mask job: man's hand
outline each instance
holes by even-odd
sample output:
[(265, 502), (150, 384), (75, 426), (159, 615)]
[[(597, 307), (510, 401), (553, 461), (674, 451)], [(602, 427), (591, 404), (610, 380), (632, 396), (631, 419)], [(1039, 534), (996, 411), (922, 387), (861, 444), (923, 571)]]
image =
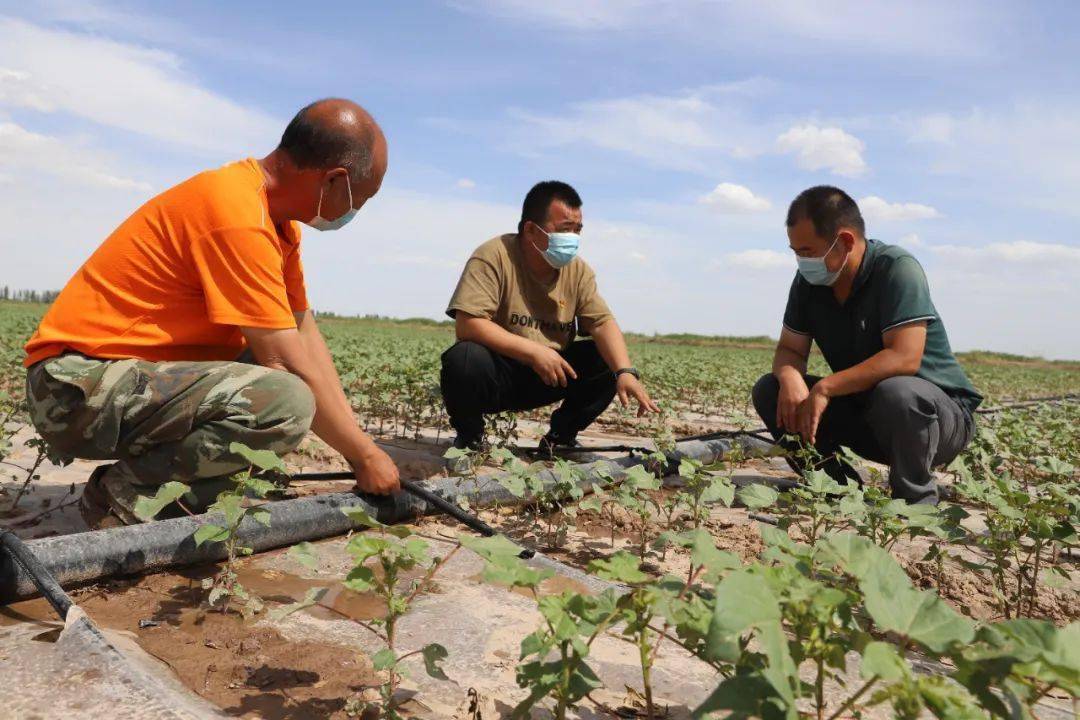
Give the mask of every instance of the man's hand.
[(816, 445), (816, 433), (822, 416), (829, 402), (829, 398), (820, 388), (819, 383), (798, 406), (798, 419), (797, 431), (804, 440), (812, 445)]
[(400, 482), (398, 469), (390, 457), (379, 448), (373, 446), (355, 460), (350, 461), (356, 480), (356, 489), (363, 492), (381, 495), (386, 495), (396, 493), (400, 490)]
[(788, 374), (779, 383), (780, 387), (778, 397), (776, 422), (777, 426), (791, 433), (800, 433), (798, 417), (799, 407), (810, 393), (805, 381), (801, 374)]
[(528, 363), (546, 385), (553, 387), (559, 386), (566, 387), (569, 379), (577, 379), (576, 373), (571, 365), (555, 350), (545, 346), (537, 345)]
[(660, 413), (660, 408), (650, 397), (641, 381), (630, 373), (623, 373), (617, 377), (616, 393), (623, 407), (629, 407), (631, 397), (638, 402), (637, 416), (641, 417), (648, 412)]

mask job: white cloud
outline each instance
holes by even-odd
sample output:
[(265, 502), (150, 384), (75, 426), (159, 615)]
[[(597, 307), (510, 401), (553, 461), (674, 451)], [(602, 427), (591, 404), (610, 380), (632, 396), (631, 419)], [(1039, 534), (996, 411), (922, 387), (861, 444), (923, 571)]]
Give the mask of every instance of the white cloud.
[(786, 154), (794, 154), (798, 165), (804, 169), (814, 171), (826, 168), (839, 175), (853, 177), (861, 176), (868, 169), (862, 155), (866, 145), (860, 140), (837, 127), (820, 127), (810, 124), (805, 124), (792, 127), (776, 138), (776, 146), (779, 152)]
[(476, 182), (468, 178), (461, 178), (455, 182), (455, 187), (461, 189), (470, 190), (476, 188)]
[(989, 264), (998, 267), (1000, 262), (1009, 263), (1035, 265), (1045, 268), (1047, 272), (1073, 272), (1080, 268), (1080, 246), (1020, 240), (1020, 241), (993, 243), (980, 247), (945, 244), (932, 246), (932, 251), (942, 258), (952, 260), (961, 260), (967, 263)]
[(859, 207), (865, 219), (870, 222), (891, 222), (941, 218), (940, 212), (931, 206), (917, 203), (895, 203), (889, 202), (877, 196), (867, 196), (858, 201)]
[(748, 249), (723, 255), (715, 264), (716, 267), (727, 269), (736, 269), (760, 271), (791, 270), (795, 268), (796, 264), (792, 253), (765, 249)]
[(752, 79), (743, 82), (704, 87), (672, 95), (640, 95), (575, 103), (557, 114), (548, 115), (513, 109), (510, 116), (519, 127), (510, 142), (514, 148), (530, 152), (547, 147), (586, 145), (631, 156), (655, 166), (701, 172), (714, 172), (717, 160), (725, 158), (746, 158), (763, 152), (768, 144), (767, 131), (748, 120), (742, 106), (746, 97), (761, 92), (768, 85), (767, 81)]
[(924, 247), (926, 245), (917, 233), (910, 233), (903, 236), (898, 240), (898, 244), (902, 247), (907, 249)]
[(699, 199), (700, 203), (714, 207), (720, 211), (727, 213), (751, 213), (767, 211), (771, 208), (771, 204), (768, 200), (753, 193), (749, 188), (737, 184), (724, 182), (719, 184), (711, 191)]
[(110, 173), (102, 169), (108, 161), (99, 154), (61, 139), (32, 132), (12, 122), (0, 122), (0, 167), (20, 174), (35, 172), (51, 175), (81, 184), (90, 184), (109, 188), (149, 192), (150, 184)]
[(108, 40), (94, 36), (46, 28), (16, 19), (0, 17), (0, 103), (41, 111), (69, 113), (100, 124), (210, 153), (227, 153), (229, 157), (274, 146), (284, 125), (264, 113), (247, 107), (203, 87), (186, 73), (179, 58), (171, 53)]

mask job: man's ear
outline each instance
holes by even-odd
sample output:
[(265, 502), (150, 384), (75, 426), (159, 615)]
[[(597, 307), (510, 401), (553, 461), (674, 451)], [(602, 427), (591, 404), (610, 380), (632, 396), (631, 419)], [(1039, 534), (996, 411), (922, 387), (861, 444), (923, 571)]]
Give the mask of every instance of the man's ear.
[(858, 239), (854, 232), (848, 229), (841, 229), (838, 233), (838, 239), (840, 240), (840, 244), (844, 247), (845, 252), (852, 252)]

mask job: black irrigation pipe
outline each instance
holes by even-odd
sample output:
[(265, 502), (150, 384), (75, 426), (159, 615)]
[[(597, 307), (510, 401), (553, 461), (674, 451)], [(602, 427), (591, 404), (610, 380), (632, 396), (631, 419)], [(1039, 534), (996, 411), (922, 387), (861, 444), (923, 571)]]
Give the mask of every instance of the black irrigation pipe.
[[(489, 537), (500, 534), (499, 532), (475, 515), (471, 514), (452, 502), (438, 495), (412, 480), (402, 479), (401, 484), (402, 489), (455, 519), (484, 536)], [(291, 481), (350, 480), (355, 478), (353, 472), (325, 472), (303, 473), (290, 476)], [(519, 554), (522, 559), (529, 559), (535, 555), (535, 551), (524, 547)]]
[[(193, 534), (201, 524), (223, 522), (219, 513), (155, 521), (150, 523), (31, 540), (25, 544), (62, 587), (73, 587), (121, 576), (131, 576), (171, 568), (223, 560), (226, 553), (221, 543), (194, 544)], [(423, 515), (440, 510), (440, 506), (406, 491), (393, 496), (368, 496), (349, 492), (324, 494), (272, 502), (262, 506), (271, 514), (268, 526), (247, 517), (242, 522), (237, 534), (243, 545), (259, 552), (338, 535), (363, 528), (341, 511), (357, 505), (382, 523), (409, 522)], [(476, 507), (498, 504), (509, 506), (528, 501), (514, 496), (491, 475), (443, 478), (425, 483), (425, 489), (451, 504), (463, 497)], [(741, 452), (768, 452), (771, 446), (752, 437), (682, 442), (668, 456), (668, 466), (676, 466), (682, 457), (694, 458), (712, 465), (738, 446)], [(0, 604), (34, 597), (41, 593), (29, 571), (6, 553), (0, 553)], [(629, 456), (579, 464), (582, 489), (604, 481), (604, 473), (618, 481), (629, 467), (641, 463), (641, 459)], [(557, 568), (561, 574), (571, 572), (568, 567), (538, 553), (528, 563)], [(552, 471), (547, 468), (538, 474), (548, 488), (559, 480)], [(590, 576), (581, 573), (579, 580), (589, 582)]]
[(22, 540), (10, 531), (3, 531), (0, 535), (0, 547), (28, 574), (39, 593), (47, 599), (62, 621), (66, 620), (68, 612), (74, 603), (53, 576)]
[[(643, 446), (622, 444), (595, 446), (557, 446), (552, 451), (555, 456), (589, 453), (612, 452), (648, 454), (656, 451), (652, 448)], [(767, 427), (754, 430), (731, 430), (715, 431), (691, 436), (675, 438), (675, 443), (696, 440), (711, 440), (724, 438), (745, 437), (750, 437), (773, 444), (774, 440), (771, 436), (763, 434), (768, 432)], [(536, 448), (517, 446), (509, 449), (517, 453), (530, 454), (543, 454)]]

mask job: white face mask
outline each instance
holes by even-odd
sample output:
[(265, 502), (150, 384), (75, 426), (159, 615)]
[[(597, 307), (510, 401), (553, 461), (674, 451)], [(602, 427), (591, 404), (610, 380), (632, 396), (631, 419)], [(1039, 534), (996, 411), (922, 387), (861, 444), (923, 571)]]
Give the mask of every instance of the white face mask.
[(825, 259), (838, 242), (839, 235), (823, 256), (817, 257), (796, 257), (799, 272), (806, 281), (812, 285), (825, 286), (833, 286), (844, 268), (849, 253), (845, 253), (844, 259), (837, 270), (831, 272), (827, 267)]
[(351, 193), (351, 184), (346, 177), (346, 185), (348, 193), (348, 203), (349, 209), (335, 220), (328, 220), (321, 216), (321, 204), (323, 197), (323, 192), (324, 188), (320, 186), (320, 194), (315, 216), (311, 220), (304, 223), (320, 231), (333, 230), (339, 229), (348, 223), (357, 214), (358, 209), (353, 207), (353, 201)]

